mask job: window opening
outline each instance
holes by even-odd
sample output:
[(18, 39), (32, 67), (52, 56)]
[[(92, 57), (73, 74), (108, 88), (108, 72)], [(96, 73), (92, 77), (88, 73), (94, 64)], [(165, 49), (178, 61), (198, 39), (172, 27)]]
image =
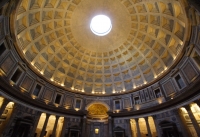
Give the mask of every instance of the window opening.
[(11, 78), (11, 79), (15, 84), (17, 81), (20, 77), (22, 73), (22, 71), (18, 68), (15, 72)]
[(0, 46), (0, 56), (5, 52), (6, 48), (3, 42)]
[(34, 90), (33, 95), (38, 96), (40, 91), (42, 87), (41, 86), (37, 84)]
[(119, 110), (120, 108), (120, 101), (115, 101), (115, 109)]
[(55, 102), (56, 104), (60, 104), (61, 99), (62, 95), (58, 94), (56, 96)]
[(179, 88), (182, 89), (184, 87), (184, 83), (181, 77), (179, 76), (181, 75), (177, 75), (175, 78), (176, 81)]

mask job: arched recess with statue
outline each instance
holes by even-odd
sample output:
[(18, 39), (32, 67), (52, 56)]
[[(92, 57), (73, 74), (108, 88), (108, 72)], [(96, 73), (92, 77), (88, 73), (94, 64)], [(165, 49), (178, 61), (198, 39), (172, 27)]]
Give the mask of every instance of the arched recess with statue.
[(85, 122), (85, 131), (83, 131), (83, 134), (86, 130), (86, 136), (93, 136), (98, 137), (107, 136), (109, 131), (108, 132), (109, 124), (109, 114), (110, 109), (109, 105), (102, 101), (92, 101), (92, 102), (88, 104), (85, 108), (86, 113)]

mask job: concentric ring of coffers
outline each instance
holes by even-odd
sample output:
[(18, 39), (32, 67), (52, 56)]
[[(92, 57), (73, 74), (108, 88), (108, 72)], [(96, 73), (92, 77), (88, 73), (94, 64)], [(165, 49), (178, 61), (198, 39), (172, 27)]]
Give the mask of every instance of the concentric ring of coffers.
[[(60, 0), (23, 0), (17, 10), (15, 18), (15, 33), (17, 44), (16, 46), (21, 52), (22, 57), (31, 64), (33, 70), (38, 72), (50, 82), (67, 89), (83, 92), (96, 95), (103, 94), (112, 94), (130, 91), (154, 81), (165, 74), (170, 67), (179, 59), (187, 37), (188, 31), (187, 27), (188, 23), (183, 3), (181, 1), (153, 0), (148, 1), (130, 0), (122, 1), (110, 0), (106, 2), (95, 2), (92, 0), (74, 0), (70, 1)], [(94, 14), (107, 14), (112, 21), (112, 31), (107, 35), (103, 37), (95, 36), (90, 29), (90, 22)]]

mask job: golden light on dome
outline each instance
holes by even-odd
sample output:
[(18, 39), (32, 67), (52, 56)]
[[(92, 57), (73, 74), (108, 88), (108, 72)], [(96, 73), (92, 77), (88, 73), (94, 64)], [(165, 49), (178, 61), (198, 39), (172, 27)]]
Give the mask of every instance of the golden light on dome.
[[(185, 10), (178, 1), (141, 1), (137, 3), (132, 2), (128, 3), (118, 0), (108, 0), (106, 6), (104, 1), (95, 2), (94, 0), (83, 0), (76, 3), (68, 0), (68, 4), (56, 3), (51, 7), (46, 8), (44, 3), (37, 7), (34, 7), (34, 11), (41, 11), (39, 12), (33, 12), (32, 7), (35, 4), (25, 4), (21, 3), (16, 13), (15, 36), (17, 40), (16, 48), (19, 49), (20, 54), (27, 62), (31, 62), (33, 70), (41, 73), (43, 77), (52, 81), (56, 80), (60, 81), (52, 84), (73, 90), (74, 92), (79, 91), (88, 94), (99, 95), (103, 95), (119, 93), (123, 94), (127, 90), (131, 90), (129, 87), (133, 87), (132, 90), (136, 88), (144, 86), (149, 83), (156, 82), (158, 78), (166, 74), (164, 72), (171, 68), (179, 57), (184, 47), (187, 36), (187, 18), (184, 14)], [(106, 32), (103, 37), (98, 37), (91, 32), (91, 28), (95, 32), (100, 31), (101, 25), (107, 28), (98, 33)], [(95, 21), (97, 15), (100, 15), (100, 20)], [(81, 87), (81, 89), (76, 90), (70, 87)], [(168, 8), (170, 3), (172, 8)], [(98, 24), (89, 24), (95, 22)], [(98, 26), (96, 31), (95, 26)], [(72, 9), (70, 5), (74, 6)], [(95, 92), (100, 90), (102, 92)], [(121, 87), (121, 89), (116, 88)]]

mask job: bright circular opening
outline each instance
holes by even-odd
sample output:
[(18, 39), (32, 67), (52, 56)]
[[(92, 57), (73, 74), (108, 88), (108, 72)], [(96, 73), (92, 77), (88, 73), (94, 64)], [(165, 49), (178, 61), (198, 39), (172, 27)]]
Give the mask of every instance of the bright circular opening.
[(104, 36), (108, 34), (110, 32), (112, 28), (112, 26), (110, 18), (104, 15), (98, 15), (94, 17), (93, 17), (90, 24), (90, 28), (92, 32), (96, 35), (100, 36)]

